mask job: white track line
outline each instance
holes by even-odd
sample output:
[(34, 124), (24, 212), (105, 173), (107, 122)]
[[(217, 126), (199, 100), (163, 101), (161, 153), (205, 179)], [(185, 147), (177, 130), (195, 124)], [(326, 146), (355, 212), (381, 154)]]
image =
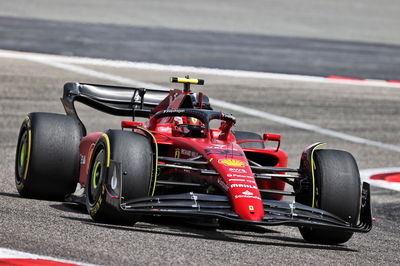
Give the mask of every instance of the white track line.
[[(211, 99), (211, 101), (214, 106), (246, 114), (266, 120), (309, 131), (359, 144), (363, 144), (380, 148), (397, 152), (400, 152), (400, 146), (384, 143), (363, 138), (328, 129), (322, 128), (318, 126), (299, 121), (285, 117), (234, 104), (215, 99)], [(106, 79), (112, 81), (131, 86), (145, 87), (151, 89), (167, 89), (164, 87), (149, 83), (145, 83), (135, 80), (86, 68), (81, 66), (72, 65), (66, 63), (58, 62), (59, 56), (52, 56), (28, 53), (0, 51), (0, 57), (15, 58), (27, 60), (48, 65), (57, 68), (102, 79)], [(65, 62), (64, 56), (62, 61)], [(76, 60), (73, 62), (77, 62), (80, 60)], [(72, 64), (72, 59), (69, 60)]]
[(212, 99), (212, 104), (219, 107), (247, 114), (256, 117), (267, 120), (272, 121), (289, 126), (300, 129), (315, 132), (324, 135), (344, 140), (351, 142), (373, 146), (393, 151), (400, 152), (400, 146), (393, 145), (367, 139), (347, 134), (341, 132), (328, 129), (322, 128), (318, 126), (299, 121), (289, 118), (281, 116), (276, 115), (269, 113), (238, 105), (226, 102), (220, 100)]
[(358, 80), (329, 79), (324, 77), (301, 75), (287, 74), (260, 72), (239, 70), (219, 69), (213, 68), (197, 67), (173, 65), (166, 65), (143, 62), (135, 62), (81, 57), (76, 57), (44, 54), (21, 52), (6, 50), (0, 50), (0, 57), (6, 58), (25, 59), (30, 58), (33, 60), (43, 60), (43, 59), (61, 63), (70, 64), (92, 65), (99, 66), (104, 66), (116, 68), (130, 68), (134, 69), (173, 72), (192, 73), (212, 75), (233, 77), (246, 78), (251, 78), (275, 80), (281, 80), (305, 82), (317, 83), (340, 84), (363, 86), (367, 86), (400, 88), (400, 84), (396, 83), (389, 83), (383, 80), (368, 80), (356, 81)]

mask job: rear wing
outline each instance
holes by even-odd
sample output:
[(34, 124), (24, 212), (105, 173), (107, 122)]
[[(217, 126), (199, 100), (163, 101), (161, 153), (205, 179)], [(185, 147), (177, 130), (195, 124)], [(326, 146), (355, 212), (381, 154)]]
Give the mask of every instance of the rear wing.
[(86, 135), (86, 130), (83, 124), (77, 114), (74, 104), (75, 100), (100, 111), (113, 115), (119, 116), (142, 117), (149, 117), (151, 110), (155, 107), (169, 94), (169, 90), (160, 90), (150, 89), (100, 85), (95, 84), (75, 83), (71, 83), (64, 84), (64, 91), (61, 100), (67, 115), (74, 117), (79, 121), (82, 127), (84, 135)]

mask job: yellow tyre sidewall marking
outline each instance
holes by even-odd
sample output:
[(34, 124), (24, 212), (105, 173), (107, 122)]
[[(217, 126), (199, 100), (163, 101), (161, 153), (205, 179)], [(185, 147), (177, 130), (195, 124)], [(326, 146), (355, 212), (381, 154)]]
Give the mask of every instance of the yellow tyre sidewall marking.
[(28, 143), (26, 159), (26, 163), (24, 172), (23, 176), (23, 180), (26, 180), (28, 172), (29, 162), (30, 162), (31, 146), (31, 130), (28, 130)]
[(316, 165), (314, 159), (314, 151), (321, 146), (326, 145), (326, 143), (322, 143), (320, 144), (315, 146), (312, 151), (311, 154), (311, 165), (312, 183), (312, 206), (310, 207), (314, 207), (315, 205), (316, 191), (316, 187), (315, 176), (314, 172), (316, 169)]
[(106, 167), (108, 168), (110, 165), (110, 141), (108, 135), (104, 133), (103, 135), (102, 133), (102, 137), (105, 139), (106, 145), (106, 150), (107, 156)]
[[(105, 193), (105, 184), (102, 184), (102, 188), (101, 193), (96, 203), (90, 211), (90, 215), (92, 216), (96, 215), (96, 214), (99, 210), (100, 209), (103, 202), (103, 197)], [(108, 135), (105, 133), (101, 135), (104, 139), (105, 140), (107, 157), (106, 165), (107, 169), (110, 165), (110, 141)]]
[(103, 196), (105, 193), (105, 185), (103, 184), (101, 193), (98, 200), (91, 211), (90, 210), (90, 215), (94, 215), (98, 212), (101, 207), (103, 200)]

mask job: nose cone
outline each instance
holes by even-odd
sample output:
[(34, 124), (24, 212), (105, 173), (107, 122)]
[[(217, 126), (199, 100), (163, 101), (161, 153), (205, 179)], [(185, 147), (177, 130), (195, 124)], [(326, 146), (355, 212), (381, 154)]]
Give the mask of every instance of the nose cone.
[(251, 191), (246, 189), (240, 192), (232, 193), (232, 200), (235, 212), (242, 218), (246, 220), (255, 221), (262, 221), (264, 214), (264, 210), (261, 198), (259, 192), (253, 190)]
[(252, 171), (244, 154), (239, 145), (233, 144), (225, 149), (216, 149), (211, 152), (209, 148), (207, 154), (215, 169), (217, 169), (221, 176), (218, 182), (222, 190), (225, 191), (230, 198), (235, 212), (244, 220), (255, 221), (261, 221), (264, 216), (264, 210), (260, 193)]

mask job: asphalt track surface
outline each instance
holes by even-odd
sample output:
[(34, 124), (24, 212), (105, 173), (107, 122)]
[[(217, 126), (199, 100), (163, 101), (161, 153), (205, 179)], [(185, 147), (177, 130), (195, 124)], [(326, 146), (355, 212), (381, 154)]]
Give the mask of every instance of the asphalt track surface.
[[(146, 264), (266, 264), (304, 264), (312, 262), (316, 264), (398, 264), (399, 231), (397, 224), (399, 217), (399, 193), (391, 191), (373, 188), (374, 216), (377, 220), (371, 233), (355, 235), (346, 245), (338, 246), (317, 245), (305, 243), (295, 228), (279, 227), (265, 229), (255, 228), (224, 230), (204, 229), (183, 224), (177, 220), (160, 223), (139, 223), (132, 227), (106, 225), (93, 223), (84, 210), (76, 206), (59, 202), (40, 201), (20, 198), (16, 191), (13, 178), (14, 170), (15, 143), (19, 126), (25, 114), (32, 111), (63, 112), (59, 99), (63, 83), (67, 81), (81, 81), (111, 84), (110, 80), (95, 78), (28, 61), (2, 58), (0, 66), (1, 120), (1, 181), (2, 185), (0, 195), (1, 230), (0, 241), (2, 247), (97, 264), (115, 265)], [(395, 88), (379, 88), (359, 86), (316, 84), (270, 80), (238, 79), (209, 75), (204, 77), (208, 85), (201, 89), (212, 97), (261, 110), (265, 110), (322, 126), (392, 144), (397, 144), (399, 123), (391, 123), (399, 114), (397, 103), (400, 99), (400, 91)], [(238, 129), (246, 129), (258, 132), (281, 132), (283, 136), (283, 148), (289, 152), (291, 166), (297, 166), (300, 153), (305, 146), (316, 141), (324, 140), (329, 143), (329, 147), (348, 150), (354, 154), (361, 168), (394, 166), (398, 165), (399, 153), (339, 140), (255, 118), (238, 113)], [(93, 70), (170, 87), (165, 81), (171, 75), (183, 74), (166, 72), (91, 66)], [(118, 119), (105, 115), (81, 106), (80, 111), (90, 130), (101, 130), (118, 127)]]
[(310, 0), (306, 1), (300, 0), (281, 1), (271, 0), (259, 0), (247, 1), (237, 0), (223, 1), (205, 0), (201, 1), (185, 0), (172, 0), (168, 1), (160, 0), (138, 0), (134, 1), (118, 0), (111, 1), (105, 0), (87, 0), (83, 2), (79, 0), (15, 0), (1, 2), (0, 16), (20, 18), (41, 19), (56, 21), (122, 25), (196, 31), (210, 31), (296, 37), (392, 44), (400, 45), (400, 37), (398, 31), (400, 7), (397, 0), (358, 0), (352, 1), (342, 0), (330, 1)]
[(293, 37), (244, 33), (187, 30), (150, 27), (56, 21), (7, 17), (0, 17), (0, 36), (6, 36), (0, 40), (0, 49), (9, 49), (14, 50), (102, 58), (179, 65), (246, 70), (280, 73), (322, 76), (328, 76), (332, 75), (367, 79), (400, 80), (400, 46), (378, 43), (368, 43), (352, 41), (342, 41), (324, 40), (315, 38)]
[[(322, 264), (329, 265), (347, 264), (394, 265), (399, 264), (398, 249), (400, 245), (398, 223), (400, 216), (400, 193), (388, 190), (373, 188), (373, 214), (376, 219), (373, 230), (367, 234), (356, 234), (347, 244), (339, 246), (316, 245), (303, 242), (296, 228), (282, 227), (262, 228), (236, 228), (229, 230), (220, 230), (201, 228), (184, 224), (177, 220), (158, 222), (141, 222), (132, 227), (108, 225), (93, 223), (85, 210), (74, 205), (58, 202), (32, 200), (19, 197), (14, 184), (14, 170), (15, 148), (19, 127), (26, 113), (40, 111), (63, 113), (63, 109), (59, 100), (64, 82), (71, 81), (117, 84), (110, 79), (94, 77), (35, 62), (19, 59), (0, 58), (0, 171), (0, 246), (32, 253), (103, 265), (183, 264), (208, 265)], [(206, 86), (200, 89), (214, 98), (295, 119), (322, 127), (388, 144), (399, 145), (400, 119), (400, 92), (399, 88), (300, 82), (284, 80), (250, 79), (210, 75), (202, 75), (206, 80)], [(260, 132), (278, 132), (283, 134), (282, 148), (288, 152), (290, 167), (297, 167), (300, 154), (306, 145), (319, 141), (329, 142), (329, 148), (343, 149), (352, 152), (358, 162), (360, 169), (399, 166), (400, 156), (398, 152), (345, 141), (254, 117), (233, 112), (238, 119), (237, 128)], [(169, 76), (187, 74), (180, 72), (142, 70), (138, 69), (80, 65), (99, 72), (171, 87), (166, 81)], [(120, 120), (81, 106), (80, 113), (89, 130), (104, 130), (108, 128), (117, 128)], [(55, 52), (50, 50), (51, 46), (42, 43), (44, 52), (62, 54), (62, 49)], [(134, 31), (141, 27), (148, 29), (147, 25), (134, 25), (128, 29)], [(18, 45), (23, 45), (23, 39), (18, 43), (15, 38), (1, 38), (13, 41)], [(46, 22), (41, 15), (40, 20), (32, 21), (32, 25)], [(98, 21), (90, 20), (88, 27), (94, 27)], [(295, 38), (313, 37), (306, 34)], [(150, 24), (151, 27), (159, 28), (159, 24)], [(27, 21), (22, 18), (9, 21)], [(171, 29), (180, 33), (183, 29)], [(239, 38), (248, 36), (238, 33)], [(62, 22), (60, 26), (71, 25)]]

